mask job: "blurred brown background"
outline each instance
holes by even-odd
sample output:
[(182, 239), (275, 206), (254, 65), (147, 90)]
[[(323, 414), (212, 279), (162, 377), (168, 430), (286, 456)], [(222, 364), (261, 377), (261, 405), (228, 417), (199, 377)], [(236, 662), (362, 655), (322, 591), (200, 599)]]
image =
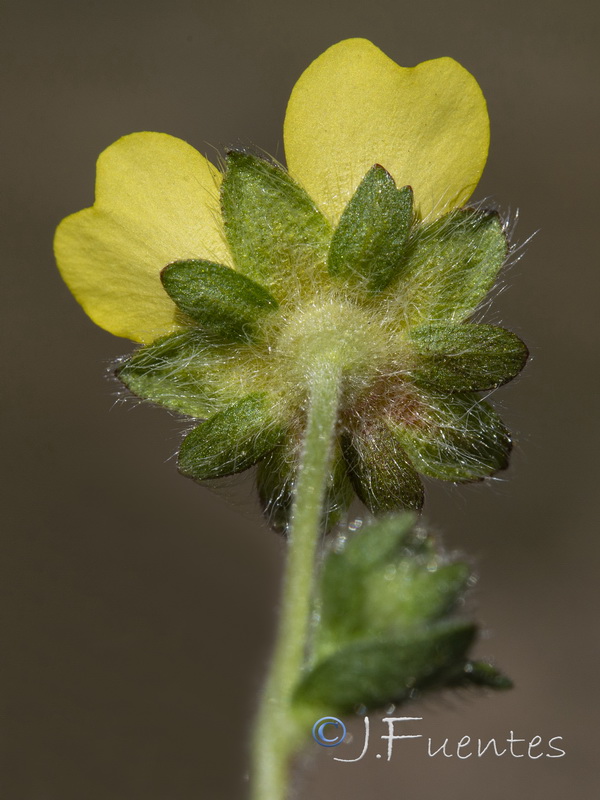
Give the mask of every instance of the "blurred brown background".
[[(425, 717), (417, 732), (456, 743), (461, 737), (564, 737), (565, 758), (428, 758), (423, 740), (398, 744), (392, 761), (376, 760), (376, 744), (359, 764), (336, 764), (332, 756), (353, 757), (354, 745), (340, 752), (311, 747), (298, 798), (434, 799), (594, 798), (598, 758), (598, 332), (598, 10), (591, 0), (524, 2), (350, 0), (346, 3), (206, 2), (38, 1), (3, 5), (0, 55), (2, 92), (2, 289), (4, 445), (2, 451), (4, 633), (2, 797), (8, 800), (240, 800), (245, 796), (246, 738), (271, 643), (282, 563), (282, 543), (264, 527), (246, 484), (216, 495), (178, 476), (173, 460), (182, 424), (164, 411), (118, 403), (118, 387), (106, 379), (110, 361), (131, 347), (94, 326), (74, 302), (53, 267), (52, 230), (62, 217), (92, 203), (95, 157), (111, 142), (130, 131), (155, 130), (176, 134), (210, 155), (213, 146), (251, 143), (281, 158), (281, 128), (287, 96), (303, 68), (330, 44), (350, 36), (367, 36), (403, 66), (450, 54), (475, 74), (489, 102), (493, 135), (491, 156), (476, 198), (488, 197), (518, 216), (517, 242), (539, 231), (508, 275), (491, 317), (524, 336), (534, 354), (525, 376), (496, 395), (517, 442), (511, 470), (492, 484), (467, 488), (431, 486), (426, 516), (450, 545), (473, 556), (481, 580), (473, 602), (487, 632), (478, 652), (494, 657), (517, 683), (512, 693), (427, 700), (404, 713)], [(373, 716), (373, 735), (385, 731)]]

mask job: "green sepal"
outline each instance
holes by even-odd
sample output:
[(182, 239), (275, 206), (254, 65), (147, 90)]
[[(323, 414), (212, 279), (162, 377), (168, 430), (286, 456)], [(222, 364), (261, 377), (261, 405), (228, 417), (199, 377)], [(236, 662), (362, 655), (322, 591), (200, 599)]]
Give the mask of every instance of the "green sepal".
[[(270, 524), (277, 532), (283, 533), (287, 531), (290, 522), (293, 503), (293, 491), (296, 482), (302, 443), (290, 434), (259, 464), (257, 472), (257, 489), (262, 510)], [(340, 520), (350, 504), (353, 494), (341, 453), (337, 448), (333, 455), (329, 479), (326, 489), (322, 526), (325, 532), (329, 532)]]
[(163, 337), (148, 345), (139, 349), (115, 370), (115, 375), (135, 395), (181, 413), (197, 418), (208, 418), (223, 407), (222, 395), (226, 388), (226, 377), (213, 349), (199, 330), (188, 330)]
[(312, 278), (314, 268), (325, 264), (328, 245), (331, 237), (331, 226), (306, 193), (283, 169), (248, 153), (234, 151), (227, 154), (226, 170), (221, 189), (221, 204), (227, 239), (237, 270), (273, 290), (276, 296), (284, 298), (289, 290), (289, 279), (299, 280)]
[(351, 643), (315, 665), (301, 681), (294, 694), (294, 701), (299, 704), (323, 706), (340, 713), (351, 713), (361, 706), (372, 709), (405, 700), (414, 692), (434, 686), (445, 686), (462, 671), (466, 654), (476, 635), (475, 624), (461, 621), (438, 622), (390, 640), (362, 640)]
[(492, 407), (474, 394), (462, 393), (443, 395), (430, 393), (421, 397), (418, 414), (404, 421), (399, 413), (398, 418), (388, 417), (388, 423), (399, 444), (407, 453), (414, 467), (423, 475), (444, 480), (463, 482), (480, 480), (507, 467), (512, 445), (509, 433)]
[(527, 347), (516, 335), (502, 328), (488, 325), (460, 324), (448, 325), (440, 323), (420, 326), (409, 331), (408, 338), (415, 360), (414, 366), (410, 368), (410, 376), (420, 383), (433, 385), (438, 390), (455, 392), (460, 391), (485, 390), (495, 388), (511, 380), (523, 369), (528, 357)]
[(251, 339), (255, 337), (258, 324), (264, 315), (277, 309), (278, 303), (267, 290), (247, 277), (223, 265), (203, 260), (185, 260), (172, 263), (162, 270), (161, 277), (164, 288), (180, 309), (201, 325), (204, 330), (218, 339), (226, 342)]
[(380, 420), (375, 418), (361, 422), (357, 429), (347, 429), (341, 436), (342, 449), (352, 484), (358, 497), (373, 514), (378, 515), (384, 513), (406, 509), (421, 510), (424, 500), (424, 490), (419, 476), (391, 430)]
[(413, 193), (409, 185), (398, 190), (391, 175), (381, 165), (375, 165), (366, 174), (343, 212), (332, 239), (328, 259), (328, 269), (332, 276), (343, 279), (352, 284), (362, 285), (370, 292), (380, 291), (394, 279), (403, 263), (403, 256), (413, 217)]
[(452, 612), (466, 589), (470, 573), (468, 565), (462, 562), (442, 563), (431, 540), (411, 531), (415, 518), (413, 514), (408, 513), (377, 519), (347, 540), (342, 548), (333, 548), (325, 560), (319, 585), (319, 602), (322, 630), (317, 636), (317, 648), (324, 653), (343, 641), (377, 635), (395, 636), (405, 633), (408, 629), (438, 620)]
[(210, 418), (189, 433), (183, 441), (179, 454), (178, 467), (182, 474), (200, 481), (229, 475), (244, 471), (252, 466), (276, 446), (282, 434), (282, 428), (273, 418), (271, 398), (265, 393), (255, 393), (246, 397)]
[(407, 259), (399, 281), (394, 285), (404, 323), (413, 326), (433, 322), (458, 323), (470, 316), (490, 290), (507, 256), (508, 246), (501, 219), (496, 212), (462, 209), (453, 211), (432, 223), (418, 227), (407, 249)]

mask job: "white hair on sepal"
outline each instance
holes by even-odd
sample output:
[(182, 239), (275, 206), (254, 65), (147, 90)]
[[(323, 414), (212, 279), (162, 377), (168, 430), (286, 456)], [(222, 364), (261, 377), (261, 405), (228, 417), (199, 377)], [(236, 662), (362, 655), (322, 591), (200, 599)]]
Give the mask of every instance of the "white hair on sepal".
[[(112, 408), (130, 403), (130, 401), (142, 402), (141, 399), (132, 394), (116, 376), (116, 371), (127, 362), (130, 356), (122, 355), (114, 359), (105, 362), (104, 369), (104, 377), (111, 385), (111, 394), (113, 398), (113, 403)], [(137, 405), (137, 403), (133, 402), (130, 405)]]
[[(456, 205), (458, 194), (464, 193), (464, 187), (460, 192), (450, 195), (450, 190), (446, 189), (444, 193), (440, 196), (432, 206), (428, 214), (422, 217), (418, 211), (418, 206), (415, 204), (416, 224), (420, 223), (427, 226), (446, 216), (449, 213), (460, 207)], [(462, 207), (471, 207), (471, 203), (469, 202)], [(474, 183), (472, 190), (477, 186)], [(440, 208), (443, 211), (440, 213)]]
[[(117, 407), (125, 408), (129, 412), (143, 404), (150, 402), (134, 394), (117, 376), (116, 371), (129, 361), (130, 355), (122, 355), (105, 363), (104, 376), (111, 386), (111, 393), (113, 400), (111, 410)], [(165, 407), (155, 403), (150, 404), (164, 409)]]
[[(250, 520), (256, 519), (256, 513), (258, 505), (258, 500), (255, 488), (255, 479), (257, 464), (245, 471), (218, 478), (211, 478), (196, 482), (196, 488), (200, 487), (227, 504), (229, 508)], [(177, 450), (171, 455), (174, 461), (177, 457)]]
[(524, 250), (536, 235), (539, 231), (535, 231), (522, 241), (516, 241), (515, 236), (518, 225), (520, 221), (520, 213), (518, 207), (513, 213), (510, 207), (504, 212), (494, 204), (490, 203), (489, 199), (485, 199), (476, 206), (482, 210), (489, 210), (497, 213), (502, 224), (502, 229), (508, 244), (508, 251), (502, 269), (502, 273), (510, 269), (520, 261), (524, 254)]
[[(486, 296), (467, 321), (478, 323), (484, 323), (502, 327), (506, 327), (502, 318), (503, 309), (495, 302), (512, 287), (508, 275), (525, 254), (526, 249), (530, 243), (540, 231), (535, 231), (521, 241), (515, 241), (514, 236), (519, 220), (519, 213), (517, 209), (513, 214), (509, 211), (502, 217), (506, 228), (509, 247), (508, 253), (504, 263), (494, 284)], [(507, 328), (522, 337), (523, 325), (516, 325), (512, 320)], [(535, 348), (528, 339), (527, 345), (528, 357), (525, 367), (535, 356)], [(523, 368), (510, 382), (521, 380), (525, 371)], [(495, 388), (503, 388), (503, 385)]]
[(506, 238), (508, 247), (507, 253), (503, 263), (493, 284), (486, 295), (468, 318), (467, 321), (475, 323), (484, 323), (500, 325), (501, 321), (497, 318), (490, 318), (490, 309), (494, 309), (494, 303), (500, 295), (509, 289), (508, 274), (512, 269), (523, 257), (525, 249), (538, 232), (534, 232), (521, 242), (515, 241), (515, 233), (521, 217), (517, 208), (513, 214), (510, 208), (505, 211), (501, 210), (489, 197), (470, 203), (465, 207), (479, 211), (486, 211), (497, 214), (502, 226), (502, 230)]
[(112, 362), (112, 366), (108, 367), (105, 374), (106, 379), (112, 384), (112, 390), (113, 402), (111, 409), (118, 407), (125, 408), (129, 413), (140, 406), (147, 407), (153, 407), (168, 413), (175, 423), (186, 426), (184, 433), (196, 426), (194, 425), (190, 426), (191, 420), (197, 424), (202, 420), (190, 417), (182, 412), (156, 401), (146, 398), (137, 395), (122, 382), (116, 375), (116, 369), (123, 364), (127, 362), (129, 356), (121, 356)]

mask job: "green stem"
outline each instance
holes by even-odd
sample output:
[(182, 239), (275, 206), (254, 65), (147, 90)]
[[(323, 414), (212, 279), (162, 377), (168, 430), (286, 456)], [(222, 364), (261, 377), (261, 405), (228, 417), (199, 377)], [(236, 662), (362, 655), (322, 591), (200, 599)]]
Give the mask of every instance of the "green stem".
[(293, 690), (301, 674), (305, 659), (310, 622), (315, 570), (315, 557), (322, 526), (323, 509), (336, 424), (340, 386), (340, 370), (333, 359), (324, 359), (313, 370), (310, 382), (309, 402), (304, 445), (299, 467), (289, 538), (289, 548), (277, 642), (258, 717), (253, 745), (252, 800), (283, 800), (287, 795), (289, 767), (292, 755), (307, 732), (297, 730), (292, 715), (291, 703)]

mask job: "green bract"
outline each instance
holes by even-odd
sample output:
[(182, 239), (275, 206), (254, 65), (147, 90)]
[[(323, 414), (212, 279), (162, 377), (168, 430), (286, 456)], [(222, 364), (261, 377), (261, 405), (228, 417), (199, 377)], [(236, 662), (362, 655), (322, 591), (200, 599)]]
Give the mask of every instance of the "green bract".
[[(504, 384), (518, 373), (527, 359), (527, 349), (514, 334), (495, 326), (474, 324), (468, 321), (491, 287), (507, 255), (507, 241), (498, 214), (474, 209), (456, 209), (430, 223), (415, 215), (411, 187), (397, 187), (383, 166), (375, 165), (365, 175), (334, 229), (302, 188), (279, 166), (243, 152), (230, 152), (220, 194), (225, 232), (236, 269), (210, 261), (190, 259), (169, 264), (160, 275), (165, 289), (179, 308), (186, 329), (144, 346), (118, 368), (118, 377), (137, 395), (204, 421), (185, 438), (180, 455), (180, 471), (199, 481), (238, 472), (262, 460), (258, 474), (259, 492), (264, 509), (277, 527), (285, 528), (289, 514), (304, 422), (309, 379), (316, 360), (325, 358), (342, 371), (342, 385), (337, 442), (332, 465), (324, 523), (330, 526), (349, 503), (354, 491), (375, 514), (403, 508), (420, 509), (424, 497), (419, 474), (451, 481), (477, 481), (507, 466), (511, 444), (509, 435), (492, 408), (476, 394)], [(446, 627), (438, 635), (456, 640)]]

